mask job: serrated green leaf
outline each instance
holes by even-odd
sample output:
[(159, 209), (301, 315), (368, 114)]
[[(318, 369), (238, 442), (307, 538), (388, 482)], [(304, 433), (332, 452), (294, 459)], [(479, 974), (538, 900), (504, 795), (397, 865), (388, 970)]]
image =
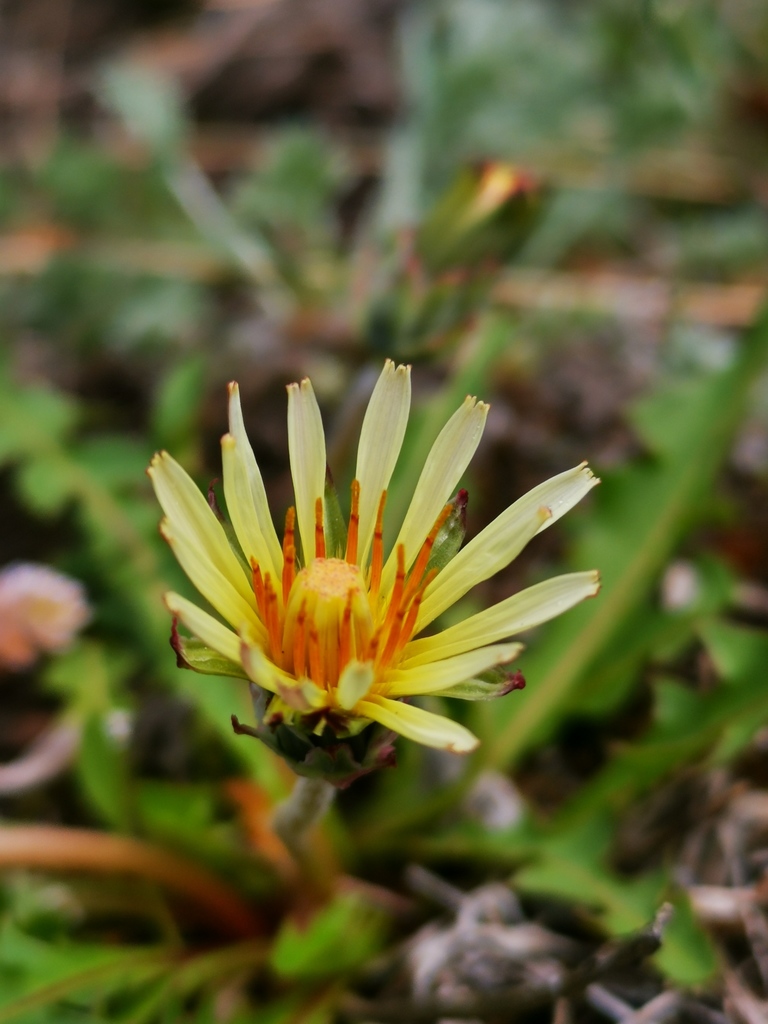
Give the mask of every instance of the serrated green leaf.
[[(589, 686), (591, 674), (604, 668), (603, 659), (619, 632), (646, 604), (659, 575), (688, 528), (701, 517), (712, 482), (742, 416), (751, 386), (768, 359), (768, 311), (764, 311), (745, 339), (738, 359), (727, 371), (711, 375), (683, 389), (675, 403), (665, 389), (657, 405), (653, 396), (646, 401), (643, 417), (665, 441), (662, 455), (606, 476), (572, 556), (579, 568), (598, 566), (604, 585), (599, 599), (577, 608), (547, 627), (535, 649), (520, 664), (530, 684), (523, 701), (506, 711), (500, 705), (481, 723), (493, 739), (480, 748), (482, 762), (498, 766), (512, 764), (535, 743), (548, 736), (569, 709), (577, 705), (580, 688)], [(605, 677), (605, 687), (610, 690), (610, 676)]]
[[(602, 770), (584, 786), (559, 814), (558, 822), (570, 822), (608, 807), (616, 810), (682, 765), (710, 756), (715, 761), (737, 754), (768, 720), (768, 689), (765, 685), (765, 662), (768, 634), (751, 631), (758, 634), (740, 650), (736, 658), (740, 672), (711, 692), (701, 694), (673, 680), (660, 680), (656, 687), (655, 722), (641, 739), (620, 749)], [(742, 628), (728, 626), (721, 636), (728, 635), (730, 643)]]

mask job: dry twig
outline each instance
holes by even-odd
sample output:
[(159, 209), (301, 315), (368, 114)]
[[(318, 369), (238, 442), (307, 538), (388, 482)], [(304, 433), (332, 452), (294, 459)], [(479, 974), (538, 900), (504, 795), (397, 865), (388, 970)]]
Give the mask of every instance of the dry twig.
[(474, 993), (469, 997), (447, 1000), (438, 998), (365, 1000), (355, 996), (347, 996), (341, 1006), (342, 1015), (349, 1020), (372, 1020), (383, 1024), (409, 1022), (429, 1022), (444, 1018), (486, 1018), (503, 1014), (505, 1020), (514, 1021), (524, 1013), (556, 1003), (560, 999), (581, 994), (593, 982), (614, 971), (637, 965), (660, 948), (663, 931), (672, 913), (671, 905), (665, 904), (650, 925), (638, 932), (606, 944), (576, 968), (550, 984), (521, 984), (490, 992)]

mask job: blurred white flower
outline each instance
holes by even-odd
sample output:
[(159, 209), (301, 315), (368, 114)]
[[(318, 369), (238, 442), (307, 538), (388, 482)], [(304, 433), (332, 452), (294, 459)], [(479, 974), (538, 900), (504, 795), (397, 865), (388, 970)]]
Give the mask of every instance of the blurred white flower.
[(30, 667), (43, 652), (57, 652), (66, 648), (91, 617), (91, 610), (81, 583), (50, 568), (36, 563), (16, 563), (0, 571), (0, 668), (18, 670)]

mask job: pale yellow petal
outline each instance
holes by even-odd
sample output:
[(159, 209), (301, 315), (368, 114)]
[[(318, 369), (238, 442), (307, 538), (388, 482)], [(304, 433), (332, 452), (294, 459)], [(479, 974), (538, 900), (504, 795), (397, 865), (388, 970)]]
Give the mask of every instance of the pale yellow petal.
[(299, 681), (293, 680), (289, 682), (280, 681), (277, 676), (277, 692), (280, 697), (292, 710), (305, 714), (325, 706), (327, 701), (327, 691), (323, 690), (308, 678), (303, 678)]
[(274, 725), (293, 722), (296, 716), (294, 710), (280, 698), (278, 694), (273, 693), (270, 699), (264, 716), (266, 723)]
[(269, 690), (270, 693), (278, 693), (280, 688), (285, 682), (285, 673), (281, 673), (279, 669), (271, 662), (259, 645), (251, 642), (251, 638), (244, 633), (241, 638), (241, 644), (240, 657), (241, 663), (251, 679), (264, 690)]
[(548, 480), (530, 491), (508, 508), (474, 538), (446, 566), (425, 593), (415, 629), (417, 633), (477, 584), (503, 569), (520, 551), (532, 536), (549, 526), (582, 499), (598, 482), (585, 463)]
[[(275, 578), (279, 578), (282, 567), (282, 547), (274, 526), (262, 477), (254, 454), (245, 430), (238, 385), (235, 381), (229, 384), (229, 431), (236, 441), (236, 453), (239, 464), (239, 472), (245, 474), (250, 492), (251, 503), (255, 517), (259, 527), (260, 543), (267, 553), (259, 560), (260, 564), (275, 573)], [(224, 474), (225, 496), (227, 485), (227, 475), (225, 467)]]
[(326, 473), (326, 455), (325, 440), (320, 411), (310, 381), (306, 379), (299, 384), (288, 385), (288, 433), (289, 451), (296, 505), (296, 513), (304, 554), (304, 565), (315, 558), (315, 509), (317, 498), (323, 499)]
[(281, 682), (279, 676), (273, 671), (274, 665), (268, 660), (259, 646), (254, 645), (246, 640), (242, 639), (239, 659), (250, 679), (263, 689), (273, 693), (278, 693), (278, 686)]
[(292, 710), (301, 712), (323, 706), (326, 701), (326, 693), (310, 680), (305, 678), (299, 680), (287, 673), (268, 658), (261, 647), (250, 643), (244, 638), (241, 649), (241, 658), (243, 666), (251, 679), (264, 689), (278, 694)]
[(341, 675), (336, 693), (336, 699), (339, 706), (346, 710), (351, 710), (363, 698), (369, 693), (374, 680), (374, 672), (372, 664), (353, 661), (346, 666)]
[(402, 697), (424, 695), (442, 690), (473, 677), (493, 667), (510, 662), (521, 652), (523, 644), (511, 643), (483, 647), (427, 664), (396, 669), (388, 674), (382, 686), (382, 692), (390, 697)]
[(356, 713), (375, 721), (407, 738), (424, 745), (457, 753), (469, 753), (479, 745), (479, 740), (466, 728), (450, 719), (426, 711), (422, 709), (383, 697), (376, 696), (359, 702), (356, 708)]
[(240, 639), (234, 632), (194, 604), (175, 592), (169, 592), (164, 595), (165, 603), (172, 615), (176, 616), (193, 635), (219, 654), (235, 663), (240, 663)]
[(489, 406), (468, 396), (461, 407), (454, 413), (437, 438), (426, 461), (392, 553), (385, 566), (382, 578), (381, 591), (384, 595), (392, 586), (396, 571), (396, 547), (402, 543), (405, 549), (406, 568), (410, 567), (443, 507), (453, 494), (481, 439)]
[(229, 516), (240, 546), (249, 564), (256, 560), (263, 574), (269, 573), (274, 581), (280, 581), (282, 572), (282, 553), (278, 563), (274, 562), (254, 507), (245, 463), (239, 451), (239, 445), (231, 434), (225, 434), (221, 440), (224, 484), (224, 490)]
[(252, 583), (232, 549), (222, 527), (205, 498), (194, 482), (178, 463), (166, 452), (160, 452), (153, 457), (148, 472), (157, 496), (175, 537), (186, 539), (189, 545), (196, 549), (199, 558), (209, 561), (221, 575), (225, 577), (246, 602), (252, 599)]
[(372, 394), (363, 422), (358, 450), (356, 477), (360, 484), (358, 565), (364, 566), (371, 546), (381, 494), (388, 486), (400, 452), (407, 424), (411, 398), (410, 366), (396, 366), (391, 360), (387, 360)]
[(534, 627), (561, 614), (586, 598), (593, 596), (599, 591), (599, 574), (595, 571), (574, 573), (558, 576), (528, 588), (502, 601), (435, 635), (414, 640), (405, 647), (401, 664), (402, 668), (425, 665), (435, 660), (454, 656), (486, 644), (493, 643)]
[(260, 625), (255, 608), (244, 599), (228, 578), (219, 571), (184, 534), (177, 534), (174, 526), (165, 519), (161, 524), (161, 533), (171, 547), (182, 569), (201, 594), (225, 620), (238, 630), (243, 622), (251, 623), (256, 628)]

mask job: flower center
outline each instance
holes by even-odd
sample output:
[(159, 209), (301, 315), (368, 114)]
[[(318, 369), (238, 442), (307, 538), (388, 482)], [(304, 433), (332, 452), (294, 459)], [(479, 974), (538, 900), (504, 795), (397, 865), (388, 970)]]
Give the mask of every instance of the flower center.
[(373, 621), (364, 581), (357, 566), (339, 558), (316, 558), (310, 565), (299, 572), (292, 584), (286, 607), (283, 635), (283, 656), (285, 668), (299, 677), (308, 676), (319, 686), (330, 689), (338, 683), (339, 675), (350, 659), (364, 657), (373, 632)]
[(306, 568), (299, 573), (294, 584), (294, 590), (299, 589), (303, 592), (313, 592), (319, 600), (328, 601), (339, 599), (346, 603), (349, 592), (366, 593), (358, 567), (340, 558), (317, 558)]

